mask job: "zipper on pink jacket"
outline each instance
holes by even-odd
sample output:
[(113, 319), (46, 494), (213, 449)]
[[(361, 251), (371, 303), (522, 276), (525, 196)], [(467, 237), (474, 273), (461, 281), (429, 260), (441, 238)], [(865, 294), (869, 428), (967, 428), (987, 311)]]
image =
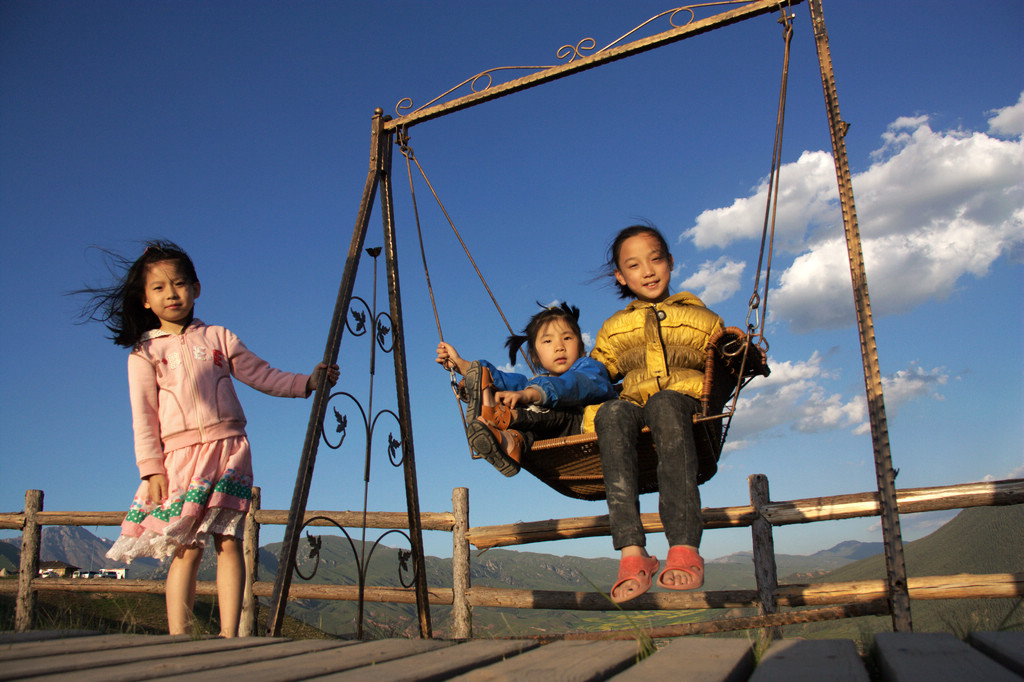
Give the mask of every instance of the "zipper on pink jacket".
[(185, 340), (185, 331), (181, 335), (180, 342), (185, 360), (186, 367), (193, 400), (193, 410), (196, 417), (200, 438), (200, 442), (206, 443), (205, 429), (199, 404), (198, 388), (196, 384), (196, 372), (193, 363), (194, 359), (191, 354)]

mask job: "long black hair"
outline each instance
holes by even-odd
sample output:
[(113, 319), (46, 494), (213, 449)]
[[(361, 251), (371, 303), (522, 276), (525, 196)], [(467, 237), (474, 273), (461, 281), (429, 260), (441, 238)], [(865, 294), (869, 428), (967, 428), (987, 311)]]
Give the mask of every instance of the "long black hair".
[(515, 365), (516, 357), (524, 343), (526, 343), (531, 361), (536, 365), (541, 365), (535, 349), (536, 339), (541, 330), (550, 322), (557, 319), (563, 319), (580, 341), (581, 352), (583, 347), (582, 334), (578, 323), (579, 309), (564, 302), (556, 306), (544, 306), (540, 302), (536, 303), (544, 309), (533, 315), (521, 335), (514, 334), (509, 336), (505, 344), (509, 352), (510, 364)]
[(106, 257), (109, 270), (116, 278), (115, 284), (105, 287), (88, 287), (70, 293), (90, 296), (89, 301), (82, 310), (79, 320), (103, 322), (111, 333), (110, 337), (117, 346), (134, 347), (146, 331), (160, 327), (160, 321), (152, 311), (144, 307), (146, 273), (150, 265), (161, 262), (173, 261), (190, 285), (199, 282), (193, 262), (184, 250), (174, 243), (166, 240), (151, 240), (146, 242), (143, 254), (133, 261), (112, 251), (100, 249)]
[(666, 240), (658, 228), (650, 224), (637, 224), (622, 229), (613, 240), (608, 250), (608, 259), (603, 269), (604, 273), (612, 276), (620, 299), (629, 299), (636, 298), (635, 294), (625, 285), (614, 279), (615, 272), (619, 269), (618, 261), (622, 246), (627, 239), (639, 235), (646, 234), (655, 238), (658, 242), (666, 257), (671, 257), (671, 253)]

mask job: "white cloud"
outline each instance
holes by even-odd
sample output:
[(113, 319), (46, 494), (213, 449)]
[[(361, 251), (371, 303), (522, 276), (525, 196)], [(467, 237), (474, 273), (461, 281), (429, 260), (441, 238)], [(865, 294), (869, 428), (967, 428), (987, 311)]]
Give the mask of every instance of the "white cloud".
[(882, 378), (883, 392), (887, 411), (894, 411), (901, 405), (922, 397), (932, 397), (938, 400), (944, 400), (944, 395), (939, 392), (939, 388), (948, 382), (948, 375), (942, 367), (926, 370), (913, 363), (908, 369), (898, 371), (891, 376)]
[[(1015, 258), (1024, 250), (1024, 139), (1002, 140), (983, 133), (958, 130), (934, 132), (925, 117), (902, 117), (893, 122), (882, 137), (882, 146), (872, 154), (872, 166), (852, 179), (873, 310), (876, 316), (906, 312), (928, 300), (943, 299), (955, 291), (958, 282), (964, 275), (984, 276), (999, 256)], [(849, 268), (832, 160), (825, 152), (804, 152), (798, 161), (783, 166), (776, 233), (776, 254), (788, 251), (797, 254), (777, 279), (772, 301), (774, 319), (788, 321), (795, 331), (840, 327), (855, 322)], [(737, 240), (759, 238), (767, 186), (763, 181), (751, 196), (736, 199), (731, 206), (703, 212), (685, 236), (700, 248), (728, 246)], [(989, 130), (1009, 135), (1024, 130), (1024, 95), (1018, 104), (993, 112)]]
[[(866, 400), (864, 394), (846, 395), (830, 387), (842, 377), (824, 367), (823, 356), (816, 351), (805, 361), (769, 362), (773, 372), (769, 377), (756, 379), (742, 393), (726, 444), (726, 452), (740, 450), (764, 438), (777, 437), (783, 430), (807, 433), (846, 430), (855, 435), (870, 434)], [(910, 402), (926, 398), (943, 399), (939, 389), (947, 383), (948, 375), (944, 368), (925, 369), (916, 364), (882, 379), (887, 410), (893, 411)]]
[(994, 110), (989, 121), (989, 133), (998, 136), (1014, 137), (1024, 135), (1024, 92), (1022, 92), (1018, 101), (1015, 105)]
[[(805, 151), (796, 162), (784, 165), (780, 171), (779, 204), (777, 208), (775, 242), (778, 249), (796, 249), (802, 246), (808, 229), (821, 224), (834, 222), (839, 214), (835, 202), (837, 194), (834, 165), (830, 154), (820, 151)], [(736, 198), (730, 207), (706, 210), (698, 216), (694, 227), (684, 232), (682, 237), (690, 239), (698, 248), (725, 247), (738, 240), (760, 238), (764, 226), (765, 208), (768, 187), (767, 180), (763, 178), (750, 197)]]
[[(730, 298), (740, 287), (740, 280), (745, 267), (744, 263), (724, 256), (714, 261), (705, 261), (698, 270), (681, 282), (682, 289), (695, 292), (705, 304), (711, 305)], [(679, 275), (679, 270), (673, 273), (673, 279)]]
[(996, 475), (988, 474), (981, 480), (988, 482), (999, 480), (1018, 479), (1024, 478), (1024, 462), (1021, 465), (1002, 475)]
[(848, 428), (859, 435), (866, 426), (866, 403), (863, 396), (845, 397), (826, 388), (826, 384), (839, 377), (823, 368), (821, 355), (815, 351), (807, 361), (769, 362), (773, 372), (769, 377), (755, 380), (742, 392), (727, 444), (734, 449), (782, 429), (810, 433)]

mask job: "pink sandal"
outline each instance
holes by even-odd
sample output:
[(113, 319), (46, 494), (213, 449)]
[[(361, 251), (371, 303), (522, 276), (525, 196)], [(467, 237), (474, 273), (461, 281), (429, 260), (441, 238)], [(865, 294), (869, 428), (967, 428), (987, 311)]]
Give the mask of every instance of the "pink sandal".
[[(629, 556), (621, 558), (616, 582), (611, 589), (610, 596), (613, 602), (622, 603), (629, 601), (647, 592), (651, 588), (653, 578), (660, 568), (660, 564), (656, 557)], [(639, 585), (639, 589), (626, 597), (615, 597), (616, 591), (629, 581), (636, 581)]]
[[(691, 590), (701, 588), (704, 582), (704, 561), (694, 548), (683, 545), (670, 547), (666, 561), (665, 569), (658, 578), (658, 585), (663, 588), (675, 590)], [(665, 582), (666, 573), (674, 570), (689, 574), (695, 579), (684, 586)]]

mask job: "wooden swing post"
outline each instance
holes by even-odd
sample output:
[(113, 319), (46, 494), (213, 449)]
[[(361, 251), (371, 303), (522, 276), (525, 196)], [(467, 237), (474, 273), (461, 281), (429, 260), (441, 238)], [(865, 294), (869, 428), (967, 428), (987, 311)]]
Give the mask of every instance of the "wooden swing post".
[(809, 4), (825, 99), (849, 260), (860, 342), (880, 506), (891, 611), (894, 630), (905, 633), (912, 630), (908, 585), (896, 498), (895, 475), (892, 463), (879, 364), (864, 262), (845, 141), (848, 126), (841, 118), (821, 0), (809, 0)]

